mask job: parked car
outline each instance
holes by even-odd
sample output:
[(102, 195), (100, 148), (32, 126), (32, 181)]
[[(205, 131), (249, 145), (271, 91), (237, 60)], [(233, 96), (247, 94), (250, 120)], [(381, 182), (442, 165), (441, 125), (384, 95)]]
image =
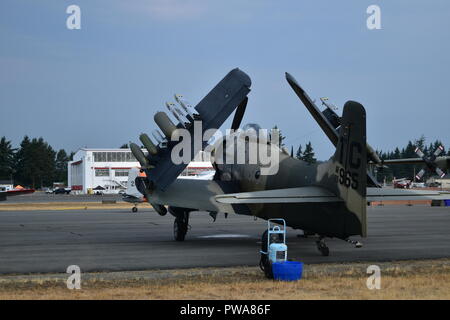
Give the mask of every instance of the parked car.
[(53, 193), (56, 194), (69, 194), (71, 191), (71, 189), (63, 188), (58, 188), (54, 190)]

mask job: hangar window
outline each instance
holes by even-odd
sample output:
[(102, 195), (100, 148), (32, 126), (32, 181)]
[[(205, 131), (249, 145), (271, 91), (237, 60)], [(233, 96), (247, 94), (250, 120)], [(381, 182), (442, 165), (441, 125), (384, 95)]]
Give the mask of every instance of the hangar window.
[(95, 176), (109, 176), (109, 169), (105, 168), (107, 169), (95, 169)]
[(94, 160), (96, 162), (106, 162), (106, 153), (104, 152), (93, 152)]
[(129, 170), (127, 169), (116, 169), (115, 172), (115, 176), (117, 177), (124, 176), (128, 176), (128, 174)]
[[(93, 152), (93, 157), (95, 162), (137, 162), (137, 161), (131, 152), (126, 152), (120, 151), (122, 152)], [(144, 152), (145, 155), (148, 152)]]

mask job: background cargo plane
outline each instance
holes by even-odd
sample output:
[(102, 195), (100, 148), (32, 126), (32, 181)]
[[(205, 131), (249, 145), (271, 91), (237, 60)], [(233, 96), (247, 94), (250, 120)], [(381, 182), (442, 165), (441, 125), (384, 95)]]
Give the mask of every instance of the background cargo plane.
[[(144, 134), (139, 138), (149, 152), (147, 157), (135, 143), (130, 147), (147, 175), (136, 179), (136, 187), (162, 216), (169, 211), (174, 217), (174, 235), (176, 240), (183, 241), (187, 231), (190, 212), (199, 210), (204, 211), (252, 215), (263, 219), (283, 218), (290, 227), (318, 234), (317, 247), (323, 255), (329, 255), (329, 250), (324, 241), (324, 237), (336, 237), (360, 245), (348, 238), (355, 235), (367, 236), (367, 223), (366, 210), (367, 202), (378, 200), (442, 199), (440, 192), (383, 189), (367, 170), (368, 161), (381, 165), (379, 158), (366, 141), (366, 115), (364, 107), (357, 102), (349, 101), (344, 105), (342, 117), (337, 116), (333, 111), (321, 112), (291, 75), (287, 74), (285, 78), (337, 149), (327, 163), (309, 164), (291, 157), (277, 146), (262, 139), (247, 139), (250, 129), (259, 129), (255, 125), (247, 127), (247, 131), (232, 133), (231, 139), (244, 139), (246, 152), (251, 148), (251, 143), (256, 143), (259, 148), (265, 148), (279, 155), (278, 172), (272, 175), (261, 175), (264, 165), (259, 162), (255, 164), (248, 163), (240, 164), (217, 161), (232, 152), (224, 139), (214, 142), (215, 150), (225, 150), (220, 154), (213, 150), (212, 163), (216, 171), (213, 180), (199, 180), (175, 179), (188, 163), (174, 164), (171, 159), (171, 152), (178, 142), (169, 139), (176, 130), (186, 128), (193, 135), (195, 121), (202, 121), (202, 133), (210, 129), (218, 129), (236, 108), (231, 129), (238, 129), (246, 109), (251, 83), (249, 76), (239, 69), (233, 69), (193, 108), (184, 108), (186, 117), (190, 122), (174, 124), (165, 113), (158, 112), (155, 116), (155, 121), (165, 136), (165, 140), (156, 145)], [(192, 143), (192, 158), (197, 151)], [(203, 141), (203, 149), (208, 143)]]

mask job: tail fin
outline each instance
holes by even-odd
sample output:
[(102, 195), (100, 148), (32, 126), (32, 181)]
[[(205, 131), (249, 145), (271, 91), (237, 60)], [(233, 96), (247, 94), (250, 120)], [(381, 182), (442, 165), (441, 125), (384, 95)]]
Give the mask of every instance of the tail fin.
[(140, 170), (137, 168), (131, 168), (129, 171), (128, 177), (126, 194), (129, 195), (134, 196), (139, 198), (143, 196), (142, 195), (138, 190), (136, 186), (136, 179), (139, 175), (140, 177)]
[(331, 163), (328, 174), (329, 178), (334, 176), (334, 181), (331, 187), (328, 183), (327, 187), (332, 189), (336, 195), (343, 199), (349, 212), (358, 218), (360, 225), (360, 235), (367, 236), (366, 199), (367, 177), (366, 119), (366, 115), (364, 107), (359, 103), (352, 101), (348, 101), (344, 106), (336, 151), (331, 159)]

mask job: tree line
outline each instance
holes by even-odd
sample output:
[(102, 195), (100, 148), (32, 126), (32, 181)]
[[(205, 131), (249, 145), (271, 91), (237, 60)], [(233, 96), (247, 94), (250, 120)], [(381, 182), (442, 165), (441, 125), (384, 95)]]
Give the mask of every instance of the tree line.
[[(447, 152), (443, 142), (439, 140), (427, 144), (425, 136), (423, 134), (421, 137), (413, 141), (408, 141), (405, 147), (398, 147), (391, 151), (376, 150), (381, 160), (411, 158), (419, 158), (415, 151), (417, 147), (427, 156), (432, 155), (437, 150), (439, 146), (443, 146), (444, 149), (439, 156), (450, 156), (450, 148)], [(425, 168), (425, 164), (390, 164), (387, 168), (377, 169), (376, 172), (377, 181), (391, 181), (395, 178), (407, 178), (413, 180), (415, 175), (423, 168)], [(307, 142), (303, 151), (301, 144), (295, 153), (292, 145), (291, 149), (291, 156), (304, 161), (310, 164), (318, 162), (315, 155), (311, 142)], [(421, 181), (426, 181), (429, 177), (437, 175), (435, 173), (427, 170)], [(280, 134), (280, 143), (283, 147), (282, 141), (286, 138)], [(445, 168), (440, 168), (445, 172)]]
[[(305, 145), (305, 149), (303, 152), (302, 147), (301, 143), (294, 155), (294, 148), (295, 147), (291, 146), (291, 156), (306, 162), (309, 164), (317, 163), (317, 158), (316, 160), (314, 150), (311, 143), (312, 142), (309, 142)], [(286, 137), (282, 134), (281, 130), (279, 129), (277, 125), (276, 125), (272, 128), (278, 130), (279, 134), (279, 143), (280, 147), (285, 147), (284, 141)]]
[(11, 141), (7, 140), (4, 135), (0, 140), (0, 180), (10, 180), (16, 185), (18, 184), (34, 188), (39, 188), (52, 186), (53, 182), (62, 182), (67, 184), (67, 170), (68, 162), (73, 159), (74, 151), (69, 154), (63, 149), (56, 151), (41, 137), (31, 139), (27, 136), (24, 137), (18, 148), (13, 148)]

